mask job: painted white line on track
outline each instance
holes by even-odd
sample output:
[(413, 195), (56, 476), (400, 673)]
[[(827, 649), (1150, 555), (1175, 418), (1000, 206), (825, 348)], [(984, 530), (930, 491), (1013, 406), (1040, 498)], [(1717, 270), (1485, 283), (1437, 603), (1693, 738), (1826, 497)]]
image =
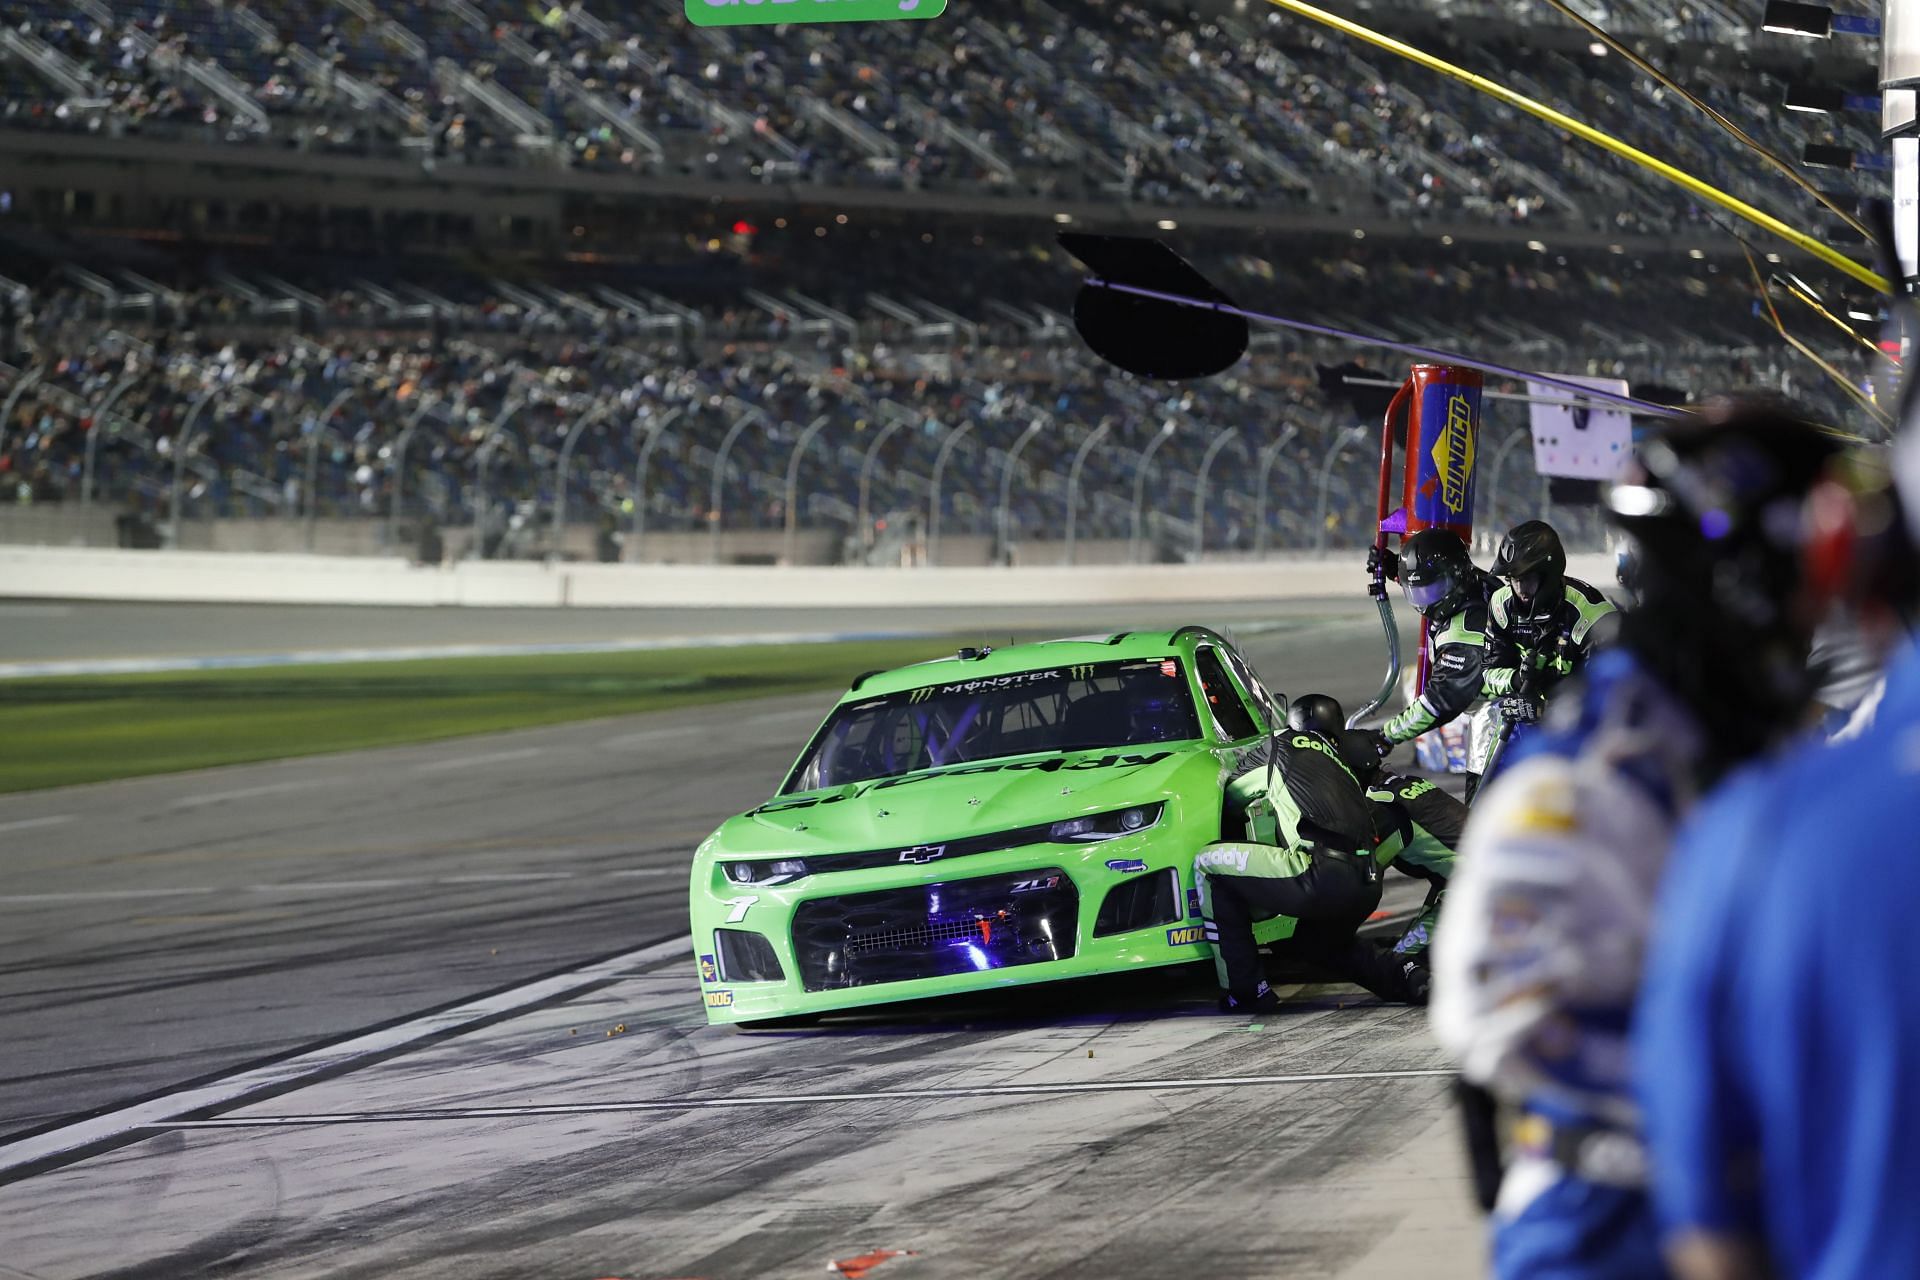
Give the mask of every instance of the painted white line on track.
[(0, 1146), (0, 1179), (13, 1169), (66, 1155), (93, 1145), (149, 1131), (194, 1112), (235, 1103), (268, 1090), (283, 1090), (318, 1075), (352, 1069), (361, 1061), (383, 1055), (609, 981), (629, 975), (634, 970), (674, 958), (691, 958), (691, 937), (683, 936), (616, 956), (256, 1068), (119, 1109)]
[(355, 893), (432, 885), (473, 885), (573, 879), (626, 879), (668, 877), (683, 879), (689, 872), (685, 866), (586, 872), (561, 871), (480, 873), (448, 877), (418, 877), (331, 881), (259, 883), (249, 885), (54, 892), (19, 894), (0, 894), (0, 909), (64, 902), (123, 901), (221, 893), (245, 893), (257, 895)]
[(302, 780), (265, 784), (221, 792), (205, 793), (184, 797), (165, 806), (167, 812), (186, 810), (227, 802), (298, 790), (309, 789), (321, 784), (316, 780)]
[(225, 1117), (151, 1125), (156, 1129), (211, 1129), (292, 1127), (365, 1123), (455, 1121), (806, 1105), (839, 1105), (858, 1102), (952, 1100), (983, 1097), (1053, 1096), (1090, 1093), (1159, 1092), (1304, 1085), (1345, 1082), (1450, 1077), (1457, 1073), (1451, 1068), (1270, 1075), (966, 1086), (913, 1089), (643, 1100), (563, 1104), (524, 1104), (511, 1106)]
[(494, 764), (522, 760), (553, 753), (554, 749), (541, 747), (523, 748), (429, 762), (415, 766), (413, 773), (428, 774), (454, 771)]
[(546, 872), (482, 873), (437, 878), (434, 883), (452, 885), (530, 882), (573, 878), (575, 873), (567, 871)]
[(426, 878), (384, 878), (350, 881), (267, 883), (246, 886), (244, 891), (263, 894), (355, 892), (417, 886), (433, 882)]
[(185, 887), (170, 889), (108, 890), (39, 893), (0, 896), (0, 906), (31, 906), (48, 903), (71, 902), (136, 900), (209, 894), (219, 891), (210, 887)]
[(598, 746), (602, 749), (623, 749), (681, 738), (709, 730), (707, 726), (691, 724), (679, 726), (644, 730), (619, 735), (602, 741)]
[(31, 661), (0, 663), (0, 680), (16, 678), (266, 668), (303, 665), (401, 661), (445, 658), (638, 652), (686, 649), (732, 648), (903, 639), (929, 634), (925, 631), (881, 630), (840, 632), (786, 632), (747, 634), (692, 635), (596, 641), (520, 644), (475, 644), (322, 650), (204, 656)]
[(0, 824), (0, 832), (6, 832), (41, 828), (64, 824), (73, 821), (73, 815), (51, 815), (42, 817), (17, 820)]

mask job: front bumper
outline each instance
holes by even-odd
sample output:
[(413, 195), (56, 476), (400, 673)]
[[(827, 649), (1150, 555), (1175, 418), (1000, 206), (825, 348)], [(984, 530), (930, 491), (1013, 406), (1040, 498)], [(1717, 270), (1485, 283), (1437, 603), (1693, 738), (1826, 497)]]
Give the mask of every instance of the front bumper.
[[(697, 964), (709, 1022), (728, 1023), (797, 1016), (1197, 961), (1212, 956), (1202, 937), (1192, 879), (1193, 839), (1174, 831), (1155, 831), (1082, 846), (1034, 845), (928, 864), (814, 875), (785, 886), (740, 886), (725, 880), (714, 857), (696, 859), (692, 888), (692, 922)], [(780, 976), (769, 981), (770, 965), (742, 963), (740, 956), (769, 954)], [(760, 980), (741, 980), (741, 968)]]

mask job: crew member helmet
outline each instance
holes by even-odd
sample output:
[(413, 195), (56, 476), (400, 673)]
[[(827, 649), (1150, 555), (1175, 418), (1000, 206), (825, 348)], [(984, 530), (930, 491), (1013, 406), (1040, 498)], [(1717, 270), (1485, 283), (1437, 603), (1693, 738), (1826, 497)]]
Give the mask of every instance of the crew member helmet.
[(1465, 544), (1457, 535), (1447, 529), (1434, 528), (1419, 531), (1404, 541), (1399, 554), (1399, 579), (1410, 603), (1420, 614), (1445, 613), (1447, 605), (1462, 595), (1475, 576), (1475, 570)]
[(1330, 736), (1337, 734), (1345, 725), (1345, 713), (1340, 703), (1329, 695), (1314, 693), (1295, 698), (1288, 707), (1287, 724), (1291, 730), (1315, 732)]
[(1496, 557), (1495, 574), (1507, 580), (1523, 615), (1534, 616), (1549, 613), (1561, 603), (1565, 594), (1566, 555), (1558, 533), (1545, 521), (1531, 520), (1517, 525), (1507, 534)]
[(1728, 763), (1755, 753), (1796, 726), (1814, 687), (1807, 661), (1812, 634), (1826, 604), (1809, 551), (1818, 549), (1815, 494), (1826, 482), (1842, 449), (1836, 440), (1784, 408), (1765, 401), (1723, 400), (1710, 403), (1699, 416), (1660, 427), (1638, 446), (1627, 476), (1605, 492), (1609, 517), (1633, 542), (1637, 600), (1625, 616), (1622, 635), (1669, 689), (1686, 702), (1709, 731), (1716, 756)]

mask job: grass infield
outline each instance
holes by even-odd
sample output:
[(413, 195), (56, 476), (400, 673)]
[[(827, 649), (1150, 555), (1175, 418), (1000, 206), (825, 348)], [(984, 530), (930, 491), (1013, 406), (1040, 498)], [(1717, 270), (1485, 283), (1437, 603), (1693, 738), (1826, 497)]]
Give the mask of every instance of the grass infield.
[(945, 655), (958, 643), (934, 636), (895, 640), (655, 651), (438, 659), (82, 677), (44, 677), (0, 682), (0, 793), (271, 759), (401, 744), (807, 690), (844, 688), (859, 673)]

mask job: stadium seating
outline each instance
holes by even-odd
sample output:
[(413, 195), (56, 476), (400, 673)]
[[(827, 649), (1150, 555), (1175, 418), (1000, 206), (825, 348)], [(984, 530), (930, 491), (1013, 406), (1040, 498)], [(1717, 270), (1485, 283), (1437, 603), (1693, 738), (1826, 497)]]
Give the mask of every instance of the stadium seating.
[[(552, 511), (561, 449), (588, 412), (565, 474), (575, 519), (643, 517), (651, 528), (707, 528), (718, 449), (733, 434), (720, 494), (729, 528), (781, 526), (789, 465), (796, 466), (803, 524), (854, 527), (869, 447), (885, 429), (867, 497), (870, 516), (928, 511), (935, 472), (941, 470), (944, 530), (994, 534), (1002, 467), (1021, 437), (1007, 537), (1059, 531), (1073, 459), (1095, 430), (1107, 428), (1081, 463), (1080, 537), (1133, 537), (1137, 460), (1152, 448), (1144, 527), (1190, 539), (1198, 471), (1218, 433), (1231, 426), (1203, 508), (1209, 547), (1304, 546), (1359, 537), (1372, 500), (1346, 467), (1321, 516), (1319, 467), (1360, 413), (1322, 390), (1315, 370), (1365, 352), (1265, 335), (1246, 363), (1224, 378), (1175, 389), (1113, 375), (1087, 356), (1056, 313), (1071, 295), (1073, 274), (1059, 254), (1012, 242), (947, 260), (908, 242), (874, 241), (861, 273), (845, 271), (846, 254), (690, 294), (686, 307), (608, 271), (569, 276), (563, 265), (518, 284), (428, 264), (334, 262), (302, 285), (256, 263), (167, 285), (107, 264), (50, 271), (28, 298), (22, 363), (1, 397), (32, 367), (41, 377), (17, 399), (0, 444), (0, 481), (17, 501), (76, 502), (86, 485), (86, 444), (95, 435), (94, 499), (161, 513), (172, 499), (175, 450), (203, 390), (219, 388), (194, 420), (180, 479), (187, 514), (288, 515), (307, 510), (385, 518), (398, 511), (504, 535), (511, 516)], [(1414, 247), (1315, 249), (1286, 272), (1239, 248), (1201, 243), (1195, 256), (1233, 289), (1288, 313), (1428, 342), (1448, 342), (1531, 367), (1614, 374), (1691, 388), (1782, 379), (1759, 354), (1765, 335), (1736, 276), (1705, 263), (1678, 279), (1601, 255), (1575, 259), (1477, 249), (1472, 272)], [(878, 290), (906, 279), (972, 332), (956, 335), (919, 296), (903, 302)], [(1504, 404), (1491, 411), (1489, 440), (1518, 432), (1522, 411)], [(779, 263), (788, 247), (771, 231), (758, 258)], [(828, 421), (796, 464), (799, 436), (823, 415)], [(1488, 480), (1510, 491), (1524, 476), (1518, 465)], [(1266, 447), (1279, 448), (1266, 468), (1273, 501), (1258, 491)], [(94, 415), (123, 378), (127, 385), (106, 419)], [(644, 500), (634, 487), (642, 450), (649, 460)], [(1368, 358), (1374, 368), (1399, 370), (1402, 358)]]
[[(523, 7), (512, 0), (375, 3), (363, 0), (19, 0), (0, 50), (6, 97), (0, 123), (364, 153), (413, 154), (436, 162), (554, 165), (734, 178), (1105, 198), (1121, 196), (1158, 205), (1273, 206), (1274, 202), (1533, 225), (1648, 230), (1683, 228), (1705, 216), (1689, 199), (1462, 86), (1270, 10), (1196, 18), (1123, 0), (1001, 0), (947, 16), (935, 41), (902, 23), (823, 28), (694, 29), (668, 7), (622, 0)], [(1780, 191), (1736, 145), (1615, 58), (1575, 57), (1530, 43), (1524, 25), (1466, 24), (1427, 43), (1753, 199)], [(1872, 150), (1862, 126), (1834, 117), (1813, 125), (1778, 111), (1778, 77), (1758, 65), (1690, 72), (1699, 90), (1790, 155), (1811, 138)], [(1621, 7), (1624, 30), (1725, 39), (1726, 13), (1707, 3), (1682, 20), (1642, 4)], [(1885, 190), (1878, 173), (1833, 173), (1828, 184), (1848, 196)], [(1457, 9), (1501, 11), (1491, 0), (1458, 0)]]

